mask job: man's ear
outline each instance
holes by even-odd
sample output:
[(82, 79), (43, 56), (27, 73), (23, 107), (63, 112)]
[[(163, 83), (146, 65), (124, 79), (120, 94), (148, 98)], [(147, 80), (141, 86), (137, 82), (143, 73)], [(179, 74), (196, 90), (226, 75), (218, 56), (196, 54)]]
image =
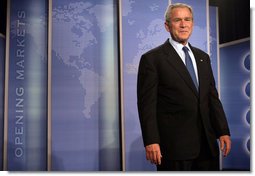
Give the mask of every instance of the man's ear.
[(170, 32), (170, 28), (168, 22), (163, 23), (165, 24), (165, 29), (169, 32)]

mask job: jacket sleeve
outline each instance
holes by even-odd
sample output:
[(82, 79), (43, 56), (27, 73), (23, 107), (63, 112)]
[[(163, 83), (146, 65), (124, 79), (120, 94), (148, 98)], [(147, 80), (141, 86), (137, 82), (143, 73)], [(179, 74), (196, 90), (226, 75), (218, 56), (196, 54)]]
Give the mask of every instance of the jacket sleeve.
[[(216, 134), (217, 139), (218, 138), (221, 136), (225, 135), (229, 135), (230, 137), (230, 131), (228, 125), (227, 119), (221, 102), (219, 98), (218, 92), (215, 86), (215, 81), (212, 70), (210, 62), (208, 63), (208, 64), (210, 75), (210, 83), (209, 98), (210, 116), (212, 126)], [(209, 61), (210, 61), (209, 56), (208, 57)]]
[(137, 99), (139, 118), (142, 131), (144, 146), (155, 143), (160, 143), (159, 134), (158, 130), (156, 113), (157, 101), (157, 90), (158, 80), (157, 71), (155, 63), (153, 63), (153, 58), (146, 55), (143, 55), (141, 58), (138, 70), (137, 87)]

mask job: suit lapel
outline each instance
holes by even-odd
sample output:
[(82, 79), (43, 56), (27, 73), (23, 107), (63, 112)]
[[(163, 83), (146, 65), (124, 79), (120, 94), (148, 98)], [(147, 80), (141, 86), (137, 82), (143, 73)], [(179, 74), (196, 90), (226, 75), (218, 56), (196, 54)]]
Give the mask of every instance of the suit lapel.
[[(167, 40), (164, 45), (164, 52), (168, 55), (167, 59), (170, 64), (171, 64), (186, 83), (188, 87), (190, 87), (195, 95), (198, 96), (198, 93), (191, 77), (185, 65), (178, 54), (173, 47), (169, 42), (168, 40)], [(196, 59), (196, 56), (195, 57)]]
[(204, 68), (203, 70), (204, 62), (205, 62), (204, 59), (198, 51), (197, 53), (197, 49), (196, 51), (190, 44), (190, 47), (195, 57), (196, 62), (197, 66), (198, 75), (199, 83), (199, 91), (200, 89), (199, 93), (200, 95), (202, 94), (205, 87), (203, 87), (207, 84), (204, 82), (208, 81), (205, 79), (204, 80), (202, 75), (205, 75), (205, 73), (203, 73)]

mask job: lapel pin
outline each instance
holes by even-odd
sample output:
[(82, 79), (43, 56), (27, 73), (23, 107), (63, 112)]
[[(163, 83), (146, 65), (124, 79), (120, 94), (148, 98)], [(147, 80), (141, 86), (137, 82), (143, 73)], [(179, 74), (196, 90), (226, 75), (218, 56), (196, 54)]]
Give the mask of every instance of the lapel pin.
[(203, 59), (200, 59), (201, 62), (203, 62)]

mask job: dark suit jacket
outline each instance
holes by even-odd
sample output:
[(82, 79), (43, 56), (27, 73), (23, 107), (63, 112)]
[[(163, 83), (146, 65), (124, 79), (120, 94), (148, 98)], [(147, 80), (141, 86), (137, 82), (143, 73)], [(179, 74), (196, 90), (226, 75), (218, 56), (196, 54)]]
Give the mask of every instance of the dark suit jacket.
[(205, 135), (212, 153), (215, 157), (218, 153), (217, 138), (223, 135), (230, 135), (229, 129), (223, 108), (218, 96), (208, 54), (197, 48), (190, 46), (196, 60), (199, 80), (199, 92), (197, 91), (185, 65), (168, 40), (164, 44), (145, 53), (141, 58), (138, 71), (137, 93), (138, 99), (138, 110), (144, 144), (145, 146), (154, 143), (159, 143), (161, 148), (162, 156), (168, 159), (179, 160), (191, 159), (198, 156), (200, 149), (200, 136), (201, 130), (200, 125), (204, 126)]

